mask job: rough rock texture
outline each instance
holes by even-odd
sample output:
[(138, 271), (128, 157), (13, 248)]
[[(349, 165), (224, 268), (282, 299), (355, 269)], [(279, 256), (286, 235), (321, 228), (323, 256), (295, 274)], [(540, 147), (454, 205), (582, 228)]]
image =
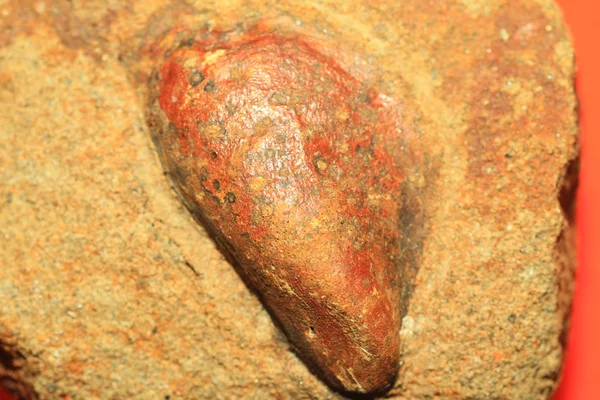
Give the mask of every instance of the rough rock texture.
[(254, 294), (250, 291), (180, 201), (166, 179), (147, 127), (145, 79), (154, 62), (142, 53), (161, 33), (180, 23), (192, 23), (209, 30), (230, 29), (263, 20), (290, 20), (363, 57), (363, 68), (379, 77), (378, 89), (402, 103), (404, 121), (422, 150), (429, 174), (409, 174), (424, 210), (422, 222), (404, 221), (409, 248), (418, 248), (418, 269), (400, 333), (402, 358), (399, 376), (389, 396), (400, 399), (457, 398), (548, 398), (558, 378), (572, 286), (573, 266), (572, 203), (577, 171), (577, 141), (572, 48), (555, 4), (545, 0), (453, 0), (431, 3), (418, 0), (367, 2), (161, 1), (13, 2), (0, 2), (0, 319), (0, 383), (24, 398), (274, 398), (340, 398), (302, 363)]

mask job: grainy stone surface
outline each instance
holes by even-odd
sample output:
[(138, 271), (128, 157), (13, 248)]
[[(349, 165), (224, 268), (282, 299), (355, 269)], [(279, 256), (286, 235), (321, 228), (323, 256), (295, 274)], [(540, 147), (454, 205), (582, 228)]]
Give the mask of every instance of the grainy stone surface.
[(402, 104), (403, 117), (430, 172), (414, 183), (424, 210), (422, 250), (411, 296), (400, 332), (402, 368), (390, 396), (401, 399), (456, 398), (548, 398), (557, 382), (572, 286), (573, 256), (572, 233), (569, 224), (578, 150), (572, 48), (555, 4), (545, 0), (453, 0), (431, 3), (418, 0), (369, 2), (163, 1), (13, 2), (0, 2), (0, 321), (0, 377), (2, 384), (26, 398), (257, 398), (340, 398), (302, 364), (260, 303), (177, 198), (163, 172), (147, 128), (145, 79), (156, 60), (143, 56), (144, 50), (165, 31), (179, 24), (226, 30), (264, 20), (294, 23), (365, 59), (360, 70), (378, 78), (374, 85)]

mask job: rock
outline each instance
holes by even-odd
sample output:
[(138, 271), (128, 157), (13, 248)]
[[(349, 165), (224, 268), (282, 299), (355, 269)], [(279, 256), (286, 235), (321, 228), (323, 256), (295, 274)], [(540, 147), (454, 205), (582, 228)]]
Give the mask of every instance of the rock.
[[(253, 29), (294, 29), (318, 43), (319, 55), (335, 54), (335, 64), (349, 77), (323, 87), (355, 87), (371, 94), (363, 110), (399, 110), (397, 117), (379, 116), (374, 121), (401, 121), (391, 145), (383, 146), (400, 164), (403, 190), (387, 193), (404, 211), (399, 214), (402, 284), (402, 298), (396, 305), (402, 317), (399, 375), (387, 396), (394, 398), (548, 398), (559, 376), (571, 294), (574, 263), (572, 217), (578, 154), (572, 48), (556, 7), (551, 1), (450, 0), (434, 7), (417, 0), (401, 2), (297, 2), (207, 1), (190, 5), (156, 0), (139, 2), (35, 3), (25, 8), (16, 2), (3, 5), (0, 59), (0, 144), (0, 383), (24, 398), (341, 398), (317, 376), (328, 378), (326, 369), (313, 374), (304, 362), (308, 351), (281, 321), (293, 341), (288, 342), (258, 299), (181, 202), (164, 173), (151, 137), (152, 115), (146, 101), (153, 93), (152, 73), (177, 52), (161, 53), (194, 32), (245, 34)], [(280, 260), (308, 251), (289, 244)], [(247, 192), (235, 186), (232, 191), (239, 206)], [(305, 228), (295, 240), (304, 246), (311, 245)], [(331, 292), (350, 305), (353, 293)], [(360, 167), (348, 164), (358, 174), (347, 179), (361, 181)], [(321, 161), (327, 174), (333, 165), (325, 156)], [(392, 251), (372, 252), (385, 260)], [(299, 84), (294, 91), (316, 94)], [(369, 301), (361, 291), (354, 302)], [(375, 240), (367, 243), (374, 248), (385, 245)], [(392, 216), (375, 224), (395, 223)]]

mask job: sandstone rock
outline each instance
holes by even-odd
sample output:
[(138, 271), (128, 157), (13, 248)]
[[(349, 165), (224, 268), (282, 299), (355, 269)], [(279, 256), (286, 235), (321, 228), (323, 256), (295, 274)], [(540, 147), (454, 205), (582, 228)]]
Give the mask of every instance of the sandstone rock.
[(161, 1), (97, 2), (6, 2), (2, 6), (0, 69), (0, 378), (3, 385), (24, 398), (342, 398), (308, 370), (260, 303), (181, 202), (163, 172), (146, 120), (147, 79), (160, 60), (147, 56), (171, 28), (183, 26), (214, 32), (245, 30), (262, 23), (294, 25), (349, 57), (337, 60), (379, 92), (399, 103), (405, 144), (416, 162), (403, 168), (411, 189), (411, 213), (401, 220), (407, 288), (400, 335), (402, 365), (389, 397), (396, 398), (548, 398), (558, 380), (572, 288), (573, 266), (572, 207), (578, 156), (572, 48), (556, 7), (550, 0), (451, 0), (433, 5), (417, 0), (398, 2), (312, 2), (207, 1), (190, 3)]

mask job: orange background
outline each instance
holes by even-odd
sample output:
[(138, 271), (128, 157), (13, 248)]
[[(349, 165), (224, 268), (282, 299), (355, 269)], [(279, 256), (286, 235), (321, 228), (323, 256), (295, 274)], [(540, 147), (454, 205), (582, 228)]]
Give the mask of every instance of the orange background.
[(580, 102), (580, 121), (582, 132), (582, 150), (580, 183), (577, 208), (578, 240), (579, 244), (578, 253), (579, 263), (577, 272), (576, 289), (573, 306), (571, 331), (569, 337), (562, 382), (553, 400), (600, 400), (600, 271), (597, 264), (600, 260), (600, 192), (600, 182), (595, 173), (600, 167), (600, 0), (559, 0), (572, 34), (575, 45), (576, 60), (578, 68), (576, 84)]
[[(582, 135), (582, 155), (580, 189), (578, 195), (577, 216), (579, 249), (578, 256), (580, 261), (577, 272), (577, 284), (573, 307), (572, 324), (561, 385), (552, 400), (593, 400), (600, 399), (600, 269), (597, 264), (600, 260), (600, 179), (595, 179), (595, 172), (600, 169), (600, 0), (557, 0), (563, 10), (574, 40), (578, 69), (576, 85), (580, 101), (580, 107)], [(0, 400), (12, 400), (9, 396), (0, 389)]]

